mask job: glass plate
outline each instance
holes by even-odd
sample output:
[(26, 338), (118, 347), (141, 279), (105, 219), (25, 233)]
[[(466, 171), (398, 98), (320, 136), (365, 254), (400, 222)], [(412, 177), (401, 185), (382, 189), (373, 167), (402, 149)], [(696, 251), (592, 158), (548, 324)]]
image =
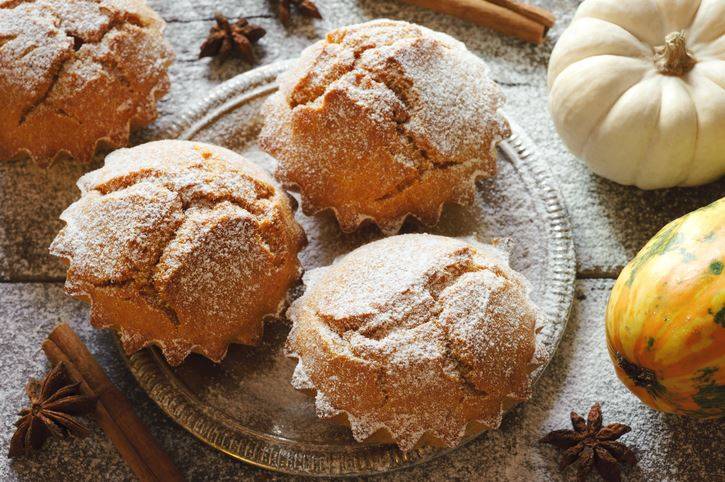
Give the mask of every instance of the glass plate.
[[(262, 344), (257, 347), (233, 346), (221, 364), (215, 364), (200, 356), (192, 355), (178, 368), (169, 367), (155, 348), (146, 349), (126, 358), (129, 367), (143, 388), (165, 413), (202, 441), (240, 460), (268, 469), (292, 474), (329, 476), (373, 474), (415, 465), (446, 453), (451, 449), (422, 448), (405, 453), (390, 445), (356, 443), (348, 429), (316, 418), (313, 399), (294, 390), (290, 384), (295, 361), (285, 358), (282, 349), (289, 328), (285, 319), (268, 323)], [(473, 235), (484, 241), (496, 238), (508, 240), (512, 266), (526, 276), (533, 286), (532, 298), (544, 311), (547, 320), (537, 338), (544, 348), (547, 363), (554, 353), (563, 334), (572, 304), (575, 261), (568, 215), (546, 163), (536, 155), (536, 150), (521, 128), (509, 119), (514, 135), (499, 145), (499, 172), (495, 178), (479, 182), (475, 206), (467, 208), (446, 206), (440, 225), (429, 232), (454, 236)], [(220, 85), (199, 104), (178, 115), (165, 137), (202, 141), (224, 146), (241, 153), (270, 170), (274, 169), (274, 160), (257, 149), (256, 138), (262, 123), (259, 108), (268, 96), (276, 90), (275, 76), (289, 66), (289, 62), (279, 62), (240, 75)], [(381, 236), (374, 227), (369, 226), (352, 235), (341, 234), (332, 215), (307, 217), (298, 210), (296, 217), (307, 233), (309, 243), (300, 256), (305, 269), (328, 264), (337, 256)], [(403, 230), (407, 232), (422, 230), (414, 221), (408, 221)], [(535, 382), (544, 369), (545, 364), (531, 375)]]

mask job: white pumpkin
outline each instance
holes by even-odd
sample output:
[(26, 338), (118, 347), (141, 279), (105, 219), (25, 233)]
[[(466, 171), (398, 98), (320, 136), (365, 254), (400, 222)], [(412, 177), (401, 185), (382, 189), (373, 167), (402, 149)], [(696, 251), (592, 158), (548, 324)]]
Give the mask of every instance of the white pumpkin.
[(585, 160), (595, 173), (619, 183), (647, 189), (697, 185), (713, 181), (725, 174), (725, 0), (586, 0), (579, 7), (571, 24), (558, 41), (550, 58), (548, 76), (550, 111), (559, 134), (572, 153)]

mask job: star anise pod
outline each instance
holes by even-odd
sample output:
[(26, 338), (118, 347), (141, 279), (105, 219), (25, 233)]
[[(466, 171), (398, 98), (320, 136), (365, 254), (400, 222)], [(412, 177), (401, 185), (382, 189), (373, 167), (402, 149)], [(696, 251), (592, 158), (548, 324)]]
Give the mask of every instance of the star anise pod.
[(92, 411), (95, 406), (96, 398), (80, 394), (79, 383), (73, 383), (70, 379), (63, 364), (59, 362), (45, 377), (42, 381), (31, 379), (26, 386), (26, 392), (30, 402), (30, 407), (24, 408), (17, 414), (22, 417), (15, 422), (16, 430), (10, 441), (9, 457), (17, 457), (39, 449), (49, 436), (64, 438), (70, 435), (84, 437), (90, 433), (89, 429), (80, 423), (74, 416)]
[(602, 418), (601, 407), (599, 403), (595, 403), (590, 409), (587, 420), (572, 411), (570, 416), (573, 430), (564, 429), (552, 431), (540, 440), (564, 450), (559, 465), (561, 470), (578, 461), (578, 480), (584, 480), (594, 467), (604, 480), (612, 482), (620, 482), (621, 476), (620, 463), (636, 464), (636, 457), (632, 450), (620, 442), (615, 441), (620, 437), (631, 430), (629, 426), (619, 423), (615, 423), (602, 427)]
[(208, 37), (202, 44), (200, 48), (199, 58), (218, 56), (225, 58), (231, 55), (239, 57), (250, 63), (254, 63), (255, 58), (252, 45), (262, 38), (266, 33), (265, 29), (258, 25), (249, 23), (247, 19), (243, 17), (232, 23), (222, 15), (216, 12), (215, 17), (216, 24), (210, 29)]
[(278, 12), (280, 20), (284, 25), (288, 25), (291, 15), (291, 9), (293, 5), (295, 6), (297, 11), (303, 16), (321, 19), (322, 17), (317, 7), (313, 1), (309, 0), (279, 0), (278, 8)]

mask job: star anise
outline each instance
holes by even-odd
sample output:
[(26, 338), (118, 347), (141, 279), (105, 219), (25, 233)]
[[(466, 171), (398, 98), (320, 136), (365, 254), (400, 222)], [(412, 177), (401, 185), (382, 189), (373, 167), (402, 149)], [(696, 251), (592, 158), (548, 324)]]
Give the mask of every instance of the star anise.
[(304, 16), (321, 19), (322, 17), (317, 7), (313, 1), (309, 0), (279, 0), (278, 9), (279, 18), (282, 23), (286, 25), (288, 24), (291, 16), (291, 8), (293, 4), (299, 13)]
[(262, 38), (266, 33), (265, 29), (258, 25), (249, 23), (247, 19), (243, 17), (239, 18), (236, 22), (232, 23), (222, 15), (216, 12), (215, 17), (216, 24), (210, 30), (207, 38), (202, 44), (200, 49), (199, 58), (217, 56), (225, 58), (231, 55), (239, 57), (250, 63), (254, 63), (255, 58), (252, 45)]
[(30, 407), (22, 409), (18, 414), (21, 418), (15, 422), (16, 430), (11, 439), (8, 457), (14, 457), (23, 455), (40, 448), (48, 436), (64, 438), (70, 434), (77, 437), (85, 437), (91, 432), (73, 416), (89, 412), (95, 407), (96, 398), (80, 394), (79, 383), (72, 383), (63, 364), (59, 362), (45, 377), (42, 381), (31, 379), (26, 386), (26, 392), (30, 402)]
[(594, 467), (605, 481), (617, 482), (621, 480), (621, 472), (619, 464), (623, 462), (630, 464), (636, 463), (636, 457), (632, 450), (620, 442), (615, 440), (631, 430), (629, 426), (619, 423), (615, 423), (602, 427), (602, 416), (600, 404), (596, 402), (591, 408), (586, 420), (575, 412), (571, 412), (571, 422), (574, 430), (563, 429), (550, 432), (540, 441), (564, 449), (559, 466), (561, 470), (578, 461), (578, 478), (583, 481)]

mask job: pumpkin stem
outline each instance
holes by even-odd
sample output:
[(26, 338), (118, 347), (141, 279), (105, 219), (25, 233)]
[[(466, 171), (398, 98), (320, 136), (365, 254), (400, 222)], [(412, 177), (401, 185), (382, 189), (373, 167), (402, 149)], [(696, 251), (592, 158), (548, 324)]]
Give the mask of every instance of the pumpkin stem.
[(693, 68), (697, 61), (686, 48), (686, 35), (685, 31), (676, 31), (668, 34), (665, 39), (665, 44), (655, 48), (654, 62), (659, 72), (666, 75), (681, 76), (687, 73)]

